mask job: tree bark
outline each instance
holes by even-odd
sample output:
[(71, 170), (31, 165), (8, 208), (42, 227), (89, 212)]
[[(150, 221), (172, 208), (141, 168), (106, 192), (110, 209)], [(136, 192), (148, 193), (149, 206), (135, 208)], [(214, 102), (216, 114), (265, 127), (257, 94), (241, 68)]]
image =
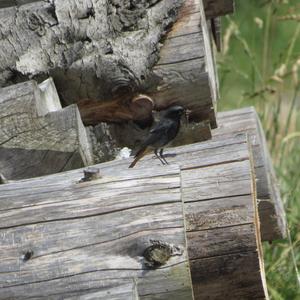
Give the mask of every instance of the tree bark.
[(177, 12), (183, 1), (179, 0), (168, 0), (164, 1), (156, 0), (148, 1), (140, 0), (131, 5), (129, 1), (98, 1), (56, 0), (49, 3), (39, 2), (0, 10), (0, 17), (4, 25), (1, 29), (0, 66), (0, 81), (2, 85), (14, 83), (24, 77), (31, 77), (40, 78), (49, 73), (53, 77), (64, 104), (71, 104), (82, 99), (96, 99), (100, 101), (110, 100), (121, 95), (125, 97), (145, 88), (145, 84), (159, 55), (160, 41), (167, 29), (176, 19)]
[[(0, 56), (0, 84), (3, 86), (21, 81), (28, 78), (42, 79), (49, 74), (53, 77), (64, 106), (80, 102), (79, 108), (83, 117), (83, 122), (88, 125), (107, 121), (107, 116), (113, 108), (116, 112), (114, 122), (136, 120), (140, 120), (139, 114), (132, 114), (131, 100), (139, 94), (148, 94), (153, 97), (155, 108), (160, 110), (173, 104), (179, 104), (193, 110), (191, 118), (197, 121), (210, 121), (212, 127), (216, 127), (213, 103), (218, 95), (216, 73), (202, 4), (201, 0), (154, 0), (150, 1), (140, 0), (133, 4), (129, 1), (102, 1), (55, 0), (50, 2), (38, 2), (0, 10), (0, 17), (5, 25), (0, 30), (1, 39)], [(177, 19), (179, 9), (181, 13), (177, 23), (170, 29)], [(108, 101), (112, 103), (102, 105)], [(109, 111), (103, 114), (104, 109)], [(148, 112), (146, 119), (150, 117)]]

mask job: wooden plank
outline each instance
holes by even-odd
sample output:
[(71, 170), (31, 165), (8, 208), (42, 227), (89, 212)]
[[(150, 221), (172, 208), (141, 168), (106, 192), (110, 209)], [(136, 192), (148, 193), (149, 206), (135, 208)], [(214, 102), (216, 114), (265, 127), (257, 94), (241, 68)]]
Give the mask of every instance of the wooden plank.
[(89, 143), (84, 126), (81, 121), (78, 109), (75, 105), (69, 106), (62, 109), (54, 84), (51, 78), (38, 85), (35, 81), (26, 82), (0, 89), (0, 168), (2, 173), (9, 179), (18, 179), (44, 175), (64, 171), (93, 163), (93, 159)]
[[(66, 173), (62, 176), (56, 175), (9, 183), (0, 187), (0, 219), (4, 218), (7, 222), (0, 225), (0, 258), (1, 262), (0, 282), (1, 292), (0, 299), (15, 297), (20, 299), (26, 290), (26, 299), (35, 299), (42, 295), (48, 299), (72, 299), (79, 296), (83, 299), (105, 299), (106, 293), (113, 289), (112, 299), (178, 299), (192, 299), (192, 294), (185, 236), (184, 222), (180, 186), (180, 169), (176, 166), (156, 168), (154, 172), (136, 169), (132, 170), (113, 168), (101, 169), (102, 178), (87, 182), (78, 183), (82, 171), (77, 170)], [(151, 241), (158, 241), (171, 248), (170, 257), (160, 268), (148, 268), (144, 257), (146, 249), (156, 244)], [(139, 298), (134, 297), (131, 287), (134, 282)], [(62, 281), (57, 285), (58, 280)]]
[(157, 108), (160, 109), (175, 104), (181, 105), (192, 110), (191, 119), (198, 122), (209, 121), (212, 128), (216, 127), (214, 108), (214, 103), (218, 97), (216, 73), (213, 64), (213, 55), (210, 46), (209, 35), (205, 20), (204, 13), (201, 1), (195, 0), (186, 0), (181, 8), (176, 22), (168, 34), (160, 51), (160, 58), (154, 69), (152, 81), (154, 85), (147, 91), (155, 100)]
[(266, 241), (270, 241), (275, 239), (282, 238), (286, 235), (286, 227), (285, 214), (281, 199), (275, 174), (269, 152), (268, 153), (267, 144), (259, 118), (254, 108), (251, 107), (241, 109), (227, 112), (222, 112), (218, 114), (218, 123), (219, 127), (213, 133), (213, 139), (222, 139), (245, 132), (249, 135), (249, 139), (253, 150), (254, 166), (256, 179), (258, 204), (261, 222), (261, 229), (262, 239)]

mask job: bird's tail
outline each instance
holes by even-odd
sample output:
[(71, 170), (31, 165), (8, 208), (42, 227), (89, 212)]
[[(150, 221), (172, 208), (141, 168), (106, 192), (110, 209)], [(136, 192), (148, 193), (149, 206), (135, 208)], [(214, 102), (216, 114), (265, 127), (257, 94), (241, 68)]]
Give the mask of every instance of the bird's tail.
[(147, 146), (144, 146), (146, 147), (142, 147), (135, 155), (135, 158), (133, 162), (129, 165), (129, 168), (133, 168), (140, 159), (146, 154)]

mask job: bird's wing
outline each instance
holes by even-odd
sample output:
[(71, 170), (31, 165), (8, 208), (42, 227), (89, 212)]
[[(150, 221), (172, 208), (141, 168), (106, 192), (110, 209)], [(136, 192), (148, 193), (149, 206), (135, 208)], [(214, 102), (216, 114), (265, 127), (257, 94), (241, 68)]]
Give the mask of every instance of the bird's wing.
[(140, 148), (135, 155), (135, 159), (134, 160), (129, 167), (129, 168), (133, 168), (135, 165), (145, 154), (148, 146), (150, 146), (158, 142), (158, 141), (165, 140), (169, 130), (171, 129), (173, 125), (173, 121), (168, 119), (163, 119), (155, 125), (150, 131), (148, 136), (143, 143), (142, 143)]
[(169, 119), (163, 119), (155, 125), (150, 131), (150, 134), (159, 133), (166, 133), (173, 125), (173, 121)]

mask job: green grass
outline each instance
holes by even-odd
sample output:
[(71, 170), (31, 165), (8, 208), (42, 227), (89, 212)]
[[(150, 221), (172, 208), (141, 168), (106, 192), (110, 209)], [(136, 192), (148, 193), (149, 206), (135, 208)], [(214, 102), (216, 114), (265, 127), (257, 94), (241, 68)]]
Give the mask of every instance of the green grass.
[(300, 300), (300, 279), (297, 275), (297, 268), (300, 268), (300, 82), (300, 4), (298, 0), (291, 1), (283, 0), (272, 1), (244, 0), (236, 0), (236, 14), (223, 19), (223, 51), (218, 58), (221, 98), (217, 110), (231, 109), (251, 105), (255, 106), (261, 118), (266, 134), (270, 151), (280, 184), (281, 192), (289, 227), (289, 238), (264, 245), (265, 264), (268, 288), (271, 299), (282, 300)]

